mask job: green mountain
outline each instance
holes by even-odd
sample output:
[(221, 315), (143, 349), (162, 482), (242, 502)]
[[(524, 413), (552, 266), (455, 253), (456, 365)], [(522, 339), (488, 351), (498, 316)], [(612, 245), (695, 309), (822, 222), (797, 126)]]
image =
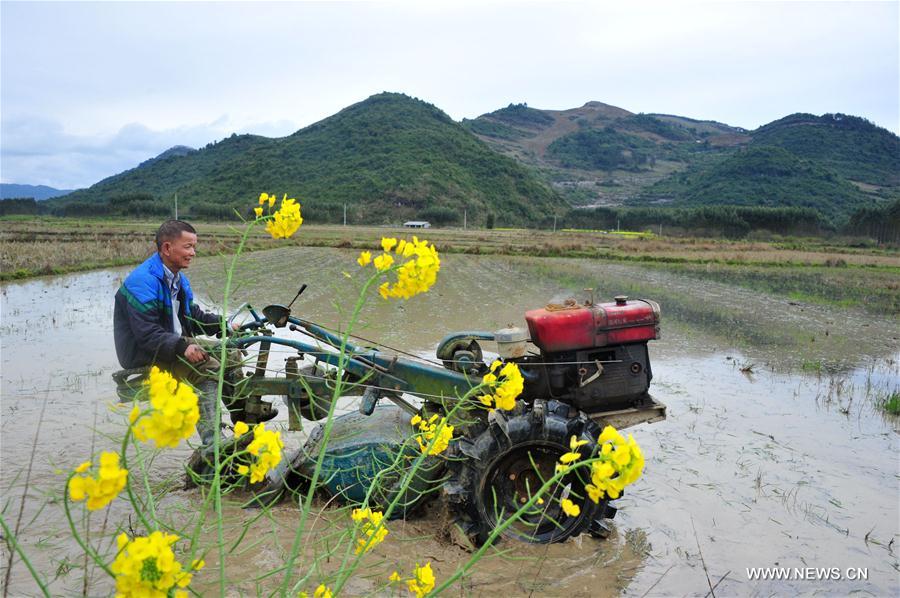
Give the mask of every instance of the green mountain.
[(282, 139), (272, 139), (250, 135), (236, 135), (196, 151), (170, 152), (59, 200), (63, 209), (71, 214), (104, 206), (127, 213), (129, 205), (155, 200), (160, 207), (168, 206), (176, 192), (184, 212), (208, 216), (225, 215), (233, 208), (248, 209), (262, 191), (296, 197), (303, 207), (304, 217), (312, 221), (339, 222), (346, 204), (350, 222), (395, 223), (408, 219), (426, 219), (439, 224), (462, 223), (465, 211), (469, 223), (483, 224), (493, 212), (497, 226), (524, 224), (566, 209), (564, 200), (528, 168), (496, 152), (434, 106), (401, 94), (381, 93)]
[(177, 145), (172, 147), (156, 156), (140, 163), (137, 168), (141, 168), (149, 166), (154, 163), (172, 157), (179, 157), (189, 155), (197, 151), (196, 149), (181, 145)]
[(823, 115), (795, 114), (750, 131), (716, 122), (663, 114), (637, 114), (596, 102), (589, 102), (580, 108), (560, 111), (535, 109), (524, 104), (513, 105), (462, 123), (496, 150), (536, 168), (546, 180), (575, 206), (588, 207), (658, 206), (662, 207), (743, 206), (817, 209), (826, 219), (839, 224), (858, 209), (881, 207), (900, 197), (900, 137), (859, 117), (836, 114)]
[[(595, 101), (569, 110), (542, 110), (518, 103), (458, 124), (433, 105), (399, 94), (383, 92), (284, 138), (273, 139), (252, 135), (235, 135), (197, 150), (178, 145), (132, 169), (48, 203), (61, 213), (90, 214), (164, 215), (171, 212), (172, 198), (177, 192), (181, 211), (191, 216), (230, 218), (235, 209), (247, 212), (261, 191), (298, 197), (308, 220), (322, 222), (341, 222), (345, 206), (350, 223), (395, 223), (410, 219), (425, 219), (439, 225), (485, 224), (491, 215), (497, 225), (541, 225), (565, 214), (567, 219), (578, 218), (569, 208), (714, 208), (730, 206), (783, 209), (781, 220), (793, 218), (791, 210), (815, 210), (832, 227), (875, 213), (900, 197), (900, 137), (861, 118), (838, 114), (794, 114), (750, 131), (716, 122), (666, 114), (639, 114)], [(819, 221), (803, 212), (811, 227)]]
[(799, 113), (790, 115), (761, 127), (752, 133), (752, 144), (781, 147), (802, 158), (813, 160), (849, 180), (880, 186), (900, 186), (900, 137), (861, 118), (840, 114), (827, 114), (820, 116)]
[(610, 126), (603, 129), (590, 129), (567, 134), (553, 141), (547, 148), (547, 155), (559, 161), (562, 166), (603, 170), (621, 169), (635, 170), (648, 163), (655, 148), (653, 142), (626, 133), (618, 132)]
[(641, 199), (634, 204), (664, 204), (676, 207), (720, 206), (737, 206), (814, 208), (831, 220), (846, 220), (855, 210), (875, 204), (873, 198), (818, 162), (801, 158), (780, 147), (758, 146), (754, 144), (730, 154), (718, 161), (696, 165), (655, 184), (646, 189)]
[(744, 130), (712, 121), (703, 121), (662, 114), (635, 114), (623, 109), (598, 102), (589, 102), (579, 108), (564, 110), (539, 110), (523, 104), (514, 104), (471, 120), (464, 120), (462, 124), (496, 150), (537, 169), (552, 186), (575, 206), (606, 206), (623, 205), (641, 194), (643, 190), (692, 164), (750, 142), (750, 135)]

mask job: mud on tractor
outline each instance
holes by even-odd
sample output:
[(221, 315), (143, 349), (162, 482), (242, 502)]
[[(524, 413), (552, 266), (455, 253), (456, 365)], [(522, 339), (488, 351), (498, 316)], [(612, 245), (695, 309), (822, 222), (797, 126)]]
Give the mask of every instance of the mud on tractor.
[[(503, 519), (516, 511), (542, 482), (552, 476), (560, 456), (569, 451), (572, 436), (585, 443), (586, 452), (595, 451), (600, 430), (608, 424), (620, 429), (665, 418), (666, 408), (648, 394), (652, 374), (647, 341), (659, 338), (660, 310), (656, 302), (619, 296), (607, 303), (566, 301), (525, 313), (527, 329), (512, 327), (493, 332), (469, 331), (450, 334), (439, 343), (434, 360), (395, 349), (386, 352), (370, 341), (345, 343), (341, 359), (342, 336), (337, 332), (292, 315), (290, 306), (269, 305), (259, 313), (249, 305), (243, 306), (252, 318), (227, 345), (238, 350), (256, 349), (255, 365), (226, 372), (224, 399), (233, 420), (251, 424), (271, 418), (273, 407), (261, 397), (281, 396), (288, 409), (289, 430), (302, 430), (302, 420), (322, 421), (333, 411), (334, 384), (342, 363), (342, 406), (352, 394), (359, 411), (334, 416), (318, 481), (323, 491), (348, 502), (387, 503), (397, 498), (396, 488), (382, 479), (373, 493), (372, 480), (398, 453), (409, 449), (412, 416), (446, 415), (490, 371), (485, 356), (489, 350), (502, 362), (517, 363), (525, 384), (513, 411), (489, 410), (473, 404), (455, 423), (454, 437), (445, 453), (428, 459), (409, 486), (392, 516), (407, 516), (433, 497), (443, 495), (455, 524), (451, 532), (474, 545), (481, 544)], [(609, 531), (603, 520), (613, 517), (616, 509), (603, 499), (598, 505), (587, 497), (582, 476), (573, 472), (565, 477), (542, 508), (523, 515), (503, 530), (503, 536), (536, 543), (556, 542), (584, 532), (603, 537)], [(253, 492), (269, 501), (288, 489), (309, 482), (325, 435), (321, 423), (311, 432), (304, 446), (284, 460)], [(144, 371), (124, 371), (114, 374), (122, 400), (133, 399)], [(558, 506), (562, 497), (575, 498), (579, 514), (570, 516)], [(269, 365), (277, 356), (286, 356), (282, 367)]]

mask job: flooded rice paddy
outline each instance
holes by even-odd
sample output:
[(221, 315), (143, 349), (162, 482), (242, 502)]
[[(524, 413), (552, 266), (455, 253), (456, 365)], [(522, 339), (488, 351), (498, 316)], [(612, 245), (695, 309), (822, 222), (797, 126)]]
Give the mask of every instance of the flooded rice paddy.
[[(900, 388), (900, 323), (853, 310), (803, 304), (720, 283), (704, 283), (663, 270), (600, 261), (448, 255), (433, 291), (402, 304), (370, 299), (356, 333), (394, 348), (429, 354), (446, 333), (458, 330), (494, 330), (511, 324), (524, 326), (524, 311), (593, 290), (597, 300), (619, 294), (656, 299), (663, 307), (663, 338), (650, 344), (654, 375), (651, 393), (668, 406), (668, 420), (631, 429), (648, 459), (644, 476), (619, 503), (610, 539), (580, 538), (551, 547), (503, 543), (504, 553), (487, 558), (453, 593), (559, 596), (628, 595), (632, 596), (707, 595), (713, 585), (717, 595), (899, 595), (898, 552), (900, 548), (900, 422), (879, 410), (877, 401)], [(107, 449), (122, 429), (122, 415), (110, 412), (116, 394), (109, 374), (118, 369), (112, 343), (112, 296), (128, 269), (115, 269), (2, 285), (2, 294), (2, 481), (3, 512), (56, 595), (79, 594), (84, 589), (83, 558), (67, 534), (58, 500), (66, 472), (93, 450)], [(302, 282), (311, 285), (294, 306), (295, 315), (339, 327), (354, 293), (355, 254), (335, 249), (290, 248), (249, 254), (238, 269), (232, 304), (288, 303)], [(424, 516), (393, 524), (387, 541), (373, 552), (389, 570), (430, 559), (440, 581), (469, 556), (434, 533), (442, 516), (437, 506)], [(279, 567), (282, 553), (248, 536), (240, 562), (229, 566), (233, 594), (256, 594), (258, 587), (240, 582), (246, 570)], [(221, 305), (225, 261), (208, 256), (190, 268), (192, 284), (211, 306)], [(748, 567), (838, 568), (844, 579), (749, 580)], [(155, 483), (179, 477), (188, 448), (163, 453), (153, 466)], [(18, 560), (11, 571), (10, 595), (32, 595), (38, 590)], [(270, 525), (289, 530), (296, 521), (297, 508), (285, 502), (273, 510)], [(125, 510), (93, 513), (93, 529), (108, 532)], [(345, 589), (357, 595), (376, 594), (381, 586), (362, 575)], [(186, 510), (196, 503), (196, 491), (177, 491), (169, 499)], [(91, 595), (108, 593), (112, 586), (95, 571), (89, 583)], [(193, 586), (212, 591), (214, 573), (198, 575)], [(229, 504), (227, 517), (235, 522), (254, 515)], [(287, 433), (288, 446), (301, 444), (303, 433)], [(845, 579), (858, 567), (867, 579)], [(287, 426), (283, 409), (277, 423)]]

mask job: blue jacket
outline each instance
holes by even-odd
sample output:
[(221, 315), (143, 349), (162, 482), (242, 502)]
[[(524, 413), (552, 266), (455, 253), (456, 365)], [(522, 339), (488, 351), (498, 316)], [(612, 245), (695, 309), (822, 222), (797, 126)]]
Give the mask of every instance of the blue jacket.
[(114, 322), (114, 334), (117, 357), (123, 368), (141, 367), (153, 364), (173, 364), (183, 354), (188, 345), (186, 338), (202, 334), (213, 335), (220, 331), (221, 316), (204, 312), (193, 301), (193, 294), (187, 277), (181, 274), (181, 286), (178, 297), (180, 307), (178, 317), (182, 327), (182, 335), (175, 334), (172, 319), (172, 303), (170, 291), (165, 282), (163, 263), (158, 253), (154, 254), (129, 274), (115, 295)]

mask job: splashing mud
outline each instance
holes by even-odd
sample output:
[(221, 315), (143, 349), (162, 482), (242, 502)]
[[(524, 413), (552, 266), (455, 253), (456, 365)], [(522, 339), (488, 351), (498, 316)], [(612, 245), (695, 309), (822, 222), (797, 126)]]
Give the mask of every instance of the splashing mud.
[[(599, 300), (621, 293), (659, 300), (663, 309), (663, 340), (651, 343), (654, 377), (650, 392), (669, 407), (667, 421), (631, 429), (648, 458), (644, 476), (619, 503), (609, 540), (583, 537), (550, 547), (506, 543), (461, 584), (461, 594), (562, 595), (705, 595), (712, 585), (722, 595), (801, 593), (896, 595), (900, 517), (897, 482), (898, 422), (877, 409), (876, 397), (900, 388), (900, 330), (896, 321), (853, 310), (802, 304), (726, 284), (697, 281), (673, 272), (603, 261), (446, 255), (438, 282), (429, 294), (399, 305), (372, 298), (365, 309), (359, 335), (405, 351), (430, 355), (446, 332), (523, 325), (524, 311), (592, 289)], [(68, 537), (58, 501), (64, 479), (56, 470), (68, 471), (93, 449), (105, 449), (122, 430), (122, 416), (109, 411), (116, 394), (109, 375), (118, 368), (112, 344), (112, 297), (127, 269), (116, 269), (2, 285), (2, 483), (4, 519), (19, 526), (19, 537), (56, 595), (82, 592), (84, 559)], [(352, 253), (335, 249), (287, 248), (246, 255), (235, 278), (239, 283), (230, 305), (287, 303), (302, 282), (311, 286), (294, 307), (295, 314), (338, 327), (355, 283), (341, 274), (357, 272)], [(421, 517), (397, 525), (374, 554), (407, 570), (415, 560), (432, 559), (439, 579), (451, 574), (469, 555), (437, 535), (442, 517), (437, 504)], [(867, 580), (750, 580), (748, 567), (865, 568)], [(192, 283), (212, 306), (221, 305), (224, 259), (206, 257), (190, 268)], [(240, 567), (269, 568), (282, 564), (283, 552), (247, 537)], [(153, 483), (161, 485), (178, 480), (188, 448), (163, 453), (155, 464)], [(173, 509), (188, 513), (200, 507), (197, 491), (173, 490), (166, 499)], [(15, 562), (9, 594), (33, 594), (36, 589), (23, 564)], [(272, 509), (269, 524), (289, 530), (296, 520), (297, 508), (287, 501)], [(348, 592), (366, 596), (382, 587), (363, 575), (346, 587)], [(233, 565), (234, 591), (252, 594), (263, 588), (240, 583), (244, 572)], [(92, 594), (107, 592), (112, 587), (94, 570), (88, 583)], [(213, 590), (214, 575), (199, 574), (194, 584), (201, 592)], [(253, 514), (229, 504), (229, 518), (238, 521)], [(114, 505), (104, 532), (123, 517)], [(287, 434), (289, 446), (301, 444), (302, 433)], [(94, 513), (97, 530), (104, 514)]]

